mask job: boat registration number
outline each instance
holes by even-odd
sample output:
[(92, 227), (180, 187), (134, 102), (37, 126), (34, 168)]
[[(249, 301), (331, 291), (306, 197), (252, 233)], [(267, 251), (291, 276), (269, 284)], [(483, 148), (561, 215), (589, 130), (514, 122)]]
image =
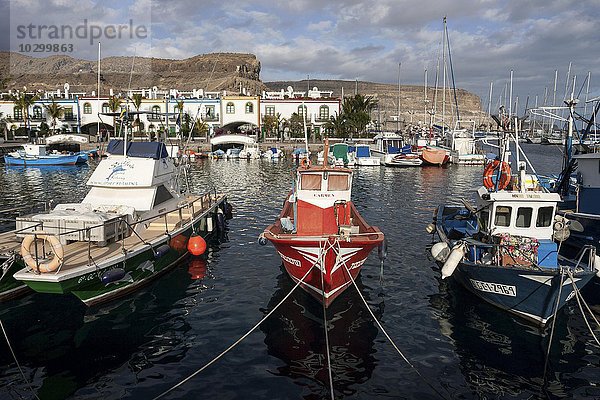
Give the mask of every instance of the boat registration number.
[(494, 283), (470, 279), (470, 281), (473, 287), (478, 290), (481, 291), (503, 295), (514, 297), (516, 297), (516, 287), (514, 286)]

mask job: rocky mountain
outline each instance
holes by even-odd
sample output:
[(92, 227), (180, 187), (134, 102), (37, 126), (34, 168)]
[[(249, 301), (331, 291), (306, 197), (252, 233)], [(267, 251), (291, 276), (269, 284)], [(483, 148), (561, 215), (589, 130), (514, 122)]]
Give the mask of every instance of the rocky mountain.
[[(286, 81), (264, 82), (270, 91), (277, 91), (292, 86), (295, 90), (304, 91), (315, 87), (322, 91), (332, 91), (334, 97), (353, 95), (356, 92), (366, 96), (372, 96), (377, 102), (379, 106), (375, 111), (377, 117), (382, 124), (387, 122), (388, 128), (393, 129), (397, 120), (398, 110), (400, 110), (400, 122), (416, 124), (420, 121), (429, 121), (431, 115), (434, 99), (436, 104), (435, 117), (436, 122), (441, 121), (443, 110), (442, 98), (444, 90), (427, 87), (427, 101), (425, 101), (424, 86), (402, 85), (398, 91), (398, 85), (359, 81), (327, 80), (303, 80), (299, 81)], [(474, 120), (478, 124), (488, 122), (481, 108), (481, 100), (478, 96), (463, 89), (457, 89), (456, 94), (459, 112), (461, 120)], [(456, 109), (453, 93), (448, 88), (446, 94), (445, 116), (444, 120), (449, 124)]]
[[(154, 86), (165, 89), (174, 88), (184, 90), (203, 89), (209, 91), (225, 90), (238, 92), (241, 87), (254, 94), (259, 93), (265, 88), (260, 79), (260, 63), (255, 55), (236, 53), (211, 53), (180, 60), (136, 57), (104, 57), (100, 62), (102, 94), (112, 88), (116, 93), (128, 89), (131, 78), (131, 88), (150, 88)], [(55, 90), (63, 87), (64, 83), (69, 83), (71, 92), (90, 92), (96, 90), (98, 65), (97, 61), (83, 60), (61, 55), (42, 58), (36, 58), (15, 53), (0, 52), (0, 81), (5, 81), (5, 89), (21, 89), (25, 86), (29, 90)]]

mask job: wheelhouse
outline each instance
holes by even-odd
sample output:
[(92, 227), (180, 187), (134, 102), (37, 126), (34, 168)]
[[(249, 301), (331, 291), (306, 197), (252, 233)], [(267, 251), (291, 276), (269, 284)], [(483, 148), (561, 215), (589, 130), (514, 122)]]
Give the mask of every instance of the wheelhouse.
[(489, 192), (483, 187), (478, 190), (479, 223), (483, 232), (492, 235), (509, 234), (514, 236), (529, 237), (537, 239), (552, 239), (553, 231), (553, 222), (560, 196), (556, 193), (532, 192)]

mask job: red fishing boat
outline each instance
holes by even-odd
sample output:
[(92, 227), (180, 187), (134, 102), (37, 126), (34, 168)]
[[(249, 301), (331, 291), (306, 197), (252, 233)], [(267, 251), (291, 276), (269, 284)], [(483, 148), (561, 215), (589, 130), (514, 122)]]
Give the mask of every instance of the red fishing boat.
[(381, 257), (385, 251), (384, 235), (378, 228), (370, 226), (357, 211), (351, 200), (352, 170), (338, 167), (329, 167), (326, 160), (324, 166), (311, 166), (305, 161), (297, 170), (292, 190), (285, 202), (279, 218), (275, 223), (267, 227), (261, 236), (263, 244), (268, 240), (272, 242), (278, 252), (289, 275), (296, 282), (301, 281), (302, 288), (327, 306), (348, 287), (357, 276), (372, 249), (379, 246)]

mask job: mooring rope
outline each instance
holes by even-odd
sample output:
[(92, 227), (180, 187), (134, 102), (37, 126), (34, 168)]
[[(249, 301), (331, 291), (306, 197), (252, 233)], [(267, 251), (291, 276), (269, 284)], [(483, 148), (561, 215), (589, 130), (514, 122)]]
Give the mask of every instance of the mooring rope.
[(194, 377), (214, 363), (244, 340), (248, 336), (255, 330), (277, 310), (294, 291), (306, 278), (315, 266), (316, 263), (310, 267), (306, 273), (296, 284), (284, 298), (268, 313), (246, 333), (226, 349), (202, 367), (172, 387), (152, 399), (155, 400), (160, 399), (172, 391), (185, 383)]
[(349, 269), (344, 260), (343, 264), (346, 271), (359, 296), (360, 297), (369, 313), (379, 328), (398, 353), (403, 359), (417, 374), (432, 390), (442, 398), (446, 398), (447, 397), (443, 394), (428, 381), (420, 372), (408, 359), (402, 352), (395, 343), (379, 321), (374, 314), (360, 290), (354, 279), (351, 274)]
[(571, 280), (574, 290), (576, 299), (584, 320), (589, 331), (597, 344), (600, 346), (600, 342), (594, 332), (585, 314), (584, 310), (582, 306), (582, 302), (585, 304), (587, 309), (589, 310), (591, 315), (599, 326), (598, 321), (592, 313), (582, 296), (574, 281), (574, 277), (571, 271), (567, 271)]
[[(324, 275), (326, 271), (325, 264), (325, 256), (328, 250), (324, 252), (325, 245), (321, 248), (321, 242), (319, 242), (319, 250), (320, 252), (318, 261), (320, 261), (320, 265), (323, 267), (320, 271), (321, 278), (322, 300), (322, 306), (324, 323), (324, 327), (326, 347), (326, 352), (328, 373), (330, 389), (330, 395), (332, 400), (336, 399), (335, 398), (331, 364), (330, 347), (329, 342), (328, 329), (326, 309), (326, 302), (324, 282)], [(334, 246), (337, 242), (339, 249), (339, 244), (336, 239), (332, 245), (328, 248), (333, 248), (335, 252)], [(329, 244), (329, 238), (326, 243)]]
[(543, 377), (544, 375), (544, 382), (546, 379), (546, 374), (550, 351), (554, 333), (558, 310), (561, 297), (565, 273), (564, 269), (561, 268), (561, 278), (560, 282), (559, 291), (555, 305), (554, 310), (552, 317), (552, 323), (549, 341), (545, 359)]
[(32, 393), (36, 399), (40, 400), (30, 383), (28, 379), (26, 377), (16, 357), (16, 355), (12, 347), (7, 334), (5, 330), (4, 326), (1, 320), (0, 321), (0, 325), (8, 346), (15, 362), (18, 368), (20, 373), (24, 380), (27, 384)]

